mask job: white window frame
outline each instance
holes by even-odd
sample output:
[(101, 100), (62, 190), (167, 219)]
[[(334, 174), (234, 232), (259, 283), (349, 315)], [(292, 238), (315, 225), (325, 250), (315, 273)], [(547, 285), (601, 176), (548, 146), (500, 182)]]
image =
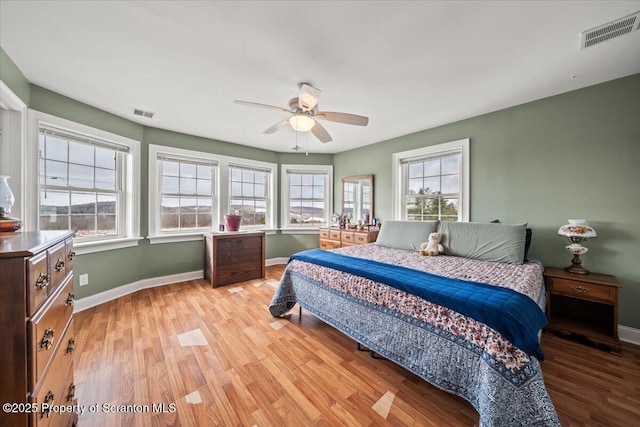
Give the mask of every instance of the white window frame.
[(407, 185), (406, 178), (403, 173), (402, 163), (414, 159), (430, 157), (439, 157), (454, 154), (461, 154), (460, 171), (460, 197), (458, 211), (458, 221), (464, 222), (468, 222), (470, 217), (470, 173), (469, 138), (459, 140), (420, 148), (396, 153), (392, 155), (393, 168), (392, 175), (392, 211), (393, 219), (398, 220), (406, 220), (404, 205), (405, 197), (405, 189)]
[(296, 225), (289, 224), (288, 220), (290, 199), (289, 188), (289, 171), (296, 172), (316, 172), (326, 174), (325, 191), (325, 219), (326, 227), (330, 226), (330, 219), (333, 212), (333, 165), (311, 165), (289, 164), (282, 164), (281, 167), (281, 229), (282, 233), (301, 234), (317, 234), (320, 226)]
[(118, 220), (122, 230), (119, 236), (101, 238), (79, 239), (74, 240), (74, 249), (77, 254), (90, 253), (136, 246), (141, 239), (140, 234), (140, 185), (139, 181), (140, 171), (140, 141), (135, 140), (38, 111), (29, 109), (28, 114), (28, 128), (29, 132), (25, 165), (26, 212), (24, 218), (27, 230), (39, 230), (39, 204), (40, 192), (38, 163), (39, 129), (43, 127), (55, 128), (61, 131), (127, 147), (129, 151), (124, 160), (123, 165), (124, 206), (118, 214)]
[(212, 230), (218, 230), (225, 214), (229, 213), (229, 169), (230, 165), (250, 168), (263, 169), (269, 171), (267, 204), (266, 224), (259, 226), (247, 226), (241, 225), (241, 230), (260, 230), (270, 234), (275, 232), (275, 226), (277, 190), (276, 184), (277, 172), (277, 164), (233, 157), (218, 154), (158, 145), (149, 144), (149, 166), (148, 170), (149, 182), (148, 213), (148, 237), (151, 244), (157, 244), (201, 240), (204, 232), (191, 230), (164, 232), (160, 229), (160, 216), (161, 212), (160, 201), (160, 171), (159, 162), (157, 158), (159, 153), (171, 157), (180, 157), (186, 160), (205, 160), (217, 163), (216, 178), (214, 183), (217, 206), (213, 206)]

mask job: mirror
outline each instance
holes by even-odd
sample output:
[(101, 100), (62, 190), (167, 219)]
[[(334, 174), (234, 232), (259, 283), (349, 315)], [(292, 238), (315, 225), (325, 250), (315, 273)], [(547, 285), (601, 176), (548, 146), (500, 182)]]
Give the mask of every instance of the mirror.
[(342, 177), (343, 190), (342, 191), (342, 213), (348, 216), (350, 215), (351, 223), (355, 224), (358, 220), (362, 220), (364, 224), (372, 224), (374, 216), (373, 208), (374, 206), (373, 175), (360, 175), (356, 176)]

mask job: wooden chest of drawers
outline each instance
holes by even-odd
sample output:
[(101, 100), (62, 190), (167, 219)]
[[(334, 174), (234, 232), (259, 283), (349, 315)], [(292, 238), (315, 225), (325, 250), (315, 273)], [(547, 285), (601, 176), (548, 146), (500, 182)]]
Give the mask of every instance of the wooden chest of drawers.
[(0, 313), (0, 323), (8, 336), (0, 346), (0, 358), (5, 366), (0, 383), (0, 402), (14, 404), (10, 410), (0, 412), (0, 426), (16, 426), (48, 427), (74, 425), (78, 417), (73, 413), (50, 410), (52, 405), (72, 405), (76, 403), (73, 380), (73, 352), (75, 344), (72, 315), (74, 302), (73, 285), (73, 231), (44, 231), (42, 232), (0, 233), (0, 300), (4, 304)]
[(372, 229), (359, 231), (353, 230), (347, 230), (335, 228), (319, 229), (319, 247), (322, 249), (331, 249), (354, 245), (374, 242), (377, 238), (379, 231), (378, 229)]
[(265, 276), (265, 232), (243, 232), (212, 232), (204, 234), (205, 256), (204, 274), (206, 279), (215, 287), (263, 277)]

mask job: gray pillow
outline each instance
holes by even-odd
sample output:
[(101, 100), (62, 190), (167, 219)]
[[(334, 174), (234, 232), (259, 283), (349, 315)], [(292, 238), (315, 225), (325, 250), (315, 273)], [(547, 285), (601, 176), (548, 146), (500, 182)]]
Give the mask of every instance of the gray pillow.
[(419, 250), (421, 243), (428, 241), (429, 234), (437, 231), (438, 221), (383, 221), (381, 228), (375, 244), (393, 248), (409, 250)]
[(526, 224), (483, 223), (475, 222), (441, 222), (437, 230), (442, 233), (442, 244), (446, 250), (444, 254), (489, 261), (522, 264), (526, 232)]

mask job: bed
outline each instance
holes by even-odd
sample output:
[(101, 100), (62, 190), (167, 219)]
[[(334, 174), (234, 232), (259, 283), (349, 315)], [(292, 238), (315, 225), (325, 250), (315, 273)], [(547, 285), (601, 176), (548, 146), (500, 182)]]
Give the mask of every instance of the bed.
[[(417, 225), (398, 221), (383, 225), (377, 242), (326, 251), (316, 249), (293, 254), (269, 306), (272, 317), (282, 316), (292, 309), (296, 303), (364, 346), (407, 369), (440, 389), (461, 396), (472, 404), (480, 415), (480, 426), (546, 425), (561, 425), (545, 387), (540, 366), (543, 356), (539, 343), (540, 333), (546, 321), (543, 310), (545, 299), (542, 265), (534, 260), (524, 262), (525, 228), (520, 225), (496, 237), (495, 230), (505, 230), (502, 226), (470, 223), (459, 225), (433, 223)], [(433, 257), (420, 256), (415, 248), (435, 230), (443, 234), (446, 255)], [(510, 252), (511, 262), (503, 260), (505, 251)]]

